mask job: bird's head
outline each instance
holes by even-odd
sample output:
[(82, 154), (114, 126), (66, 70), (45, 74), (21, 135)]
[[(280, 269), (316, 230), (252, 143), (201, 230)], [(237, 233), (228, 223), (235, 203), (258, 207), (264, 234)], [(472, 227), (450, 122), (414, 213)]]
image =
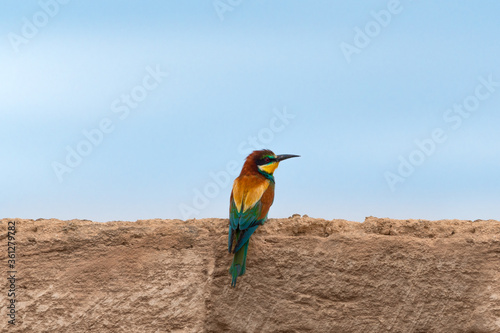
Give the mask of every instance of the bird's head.
[(247, 168), (255, 170), (265, 175), (271, 175), (271, 177), (281, 161), (291, 158), (296, 157), (301, 157), (298, 155), (289, 155), (291, 154), (278, 155), (274, 154), (271, 150), (260, 150), (252, 152), (247, 158), (245, 165)]

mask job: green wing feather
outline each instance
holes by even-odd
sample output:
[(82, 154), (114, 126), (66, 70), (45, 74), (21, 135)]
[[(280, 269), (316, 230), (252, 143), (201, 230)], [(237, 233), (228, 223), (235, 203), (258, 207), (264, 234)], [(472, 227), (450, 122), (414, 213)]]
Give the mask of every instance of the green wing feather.
[(250, 236), (254, 233), (258, 226), (262, 224), (266, 219), (257, 220), (261, 213), (262, 205), (260, 200), (252, 207), (246, 211), (238, 212), (238, 211), (233, 198), (231, 201), (230, 216), (229, 235), (228, 246), (229, 252), (231, 252), (234, 238), (235, 238), (236, 244), (233, 251), (235, 254), (229, 271), (232, 276), (232, 284), (233, 288), (236, 284), (237, 277), (243, 275), (246, 269), (246, 260)]

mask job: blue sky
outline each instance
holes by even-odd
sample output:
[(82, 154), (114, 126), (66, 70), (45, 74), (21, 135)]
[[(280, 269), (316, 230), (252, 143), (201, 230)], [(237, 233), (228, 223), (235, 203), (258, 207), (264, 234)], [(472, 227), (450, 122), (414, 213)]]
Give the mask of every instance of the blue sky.
[(361, 222), (367, 216), (432, 219), (499, 219), (500, 113), (500, 45), (498, 41), (500, 4), (496, 1), (366, 1), (361, 4), (342, 1), (229, 1), (106, 1), (98, 2), (42, 0), (0, 4), (0, 151), (1, 217), (80, 219), (101, 221), (158, 218), (182, 218), (227, 217), (231, 185), (252, 145), (282, 153), (299, 154), (303, 157), (283, 162), (276, 172), (276, 198), (269, 217), (286, 217), (296, 213), (331, 219), (337, 217)]

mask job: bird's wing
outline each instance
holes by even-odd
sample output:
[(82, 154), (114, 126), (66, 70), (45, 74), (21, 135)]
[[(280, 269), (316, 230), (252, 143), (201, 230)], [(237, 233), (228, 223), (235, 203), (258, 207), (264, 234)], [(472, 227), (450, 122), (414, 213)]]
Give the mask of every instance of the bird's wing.
[(238, 251), (250, 237), (260, 224), (265, 220), (272, 200), (269, 204), (269, 194), (265, 194), (271, 192), (274, 197), (274, 185), (271, 190), (270, 183), (267, 179), (262, 179), (255, 177), (242, 177), (236, 179), (234, 183), (230, 201), (230, 222), (228, 242), (228, 248), (231, 253), (232, 246), (234, 237), (237, 232), (237, 237), (234, 252)]
[(264, 194), (269, 187), (271, 181), (257, 177), (239, 177), (234, 182), (232, 194), (230, 216), (231, 225), (234, 229), (238, 229), (242, 230), (246, 229), (260, 217), (262, 205), (261, 200)]
[(267, 218), (268, 213), (270, 208), (273, 203), (274, 199), (274, 189), (275, 185), (272, 181), (266, 190), (263, 194), (260, 200), (261, 209), (260, 210), (260, 214), (256, 220), (264, 222)]

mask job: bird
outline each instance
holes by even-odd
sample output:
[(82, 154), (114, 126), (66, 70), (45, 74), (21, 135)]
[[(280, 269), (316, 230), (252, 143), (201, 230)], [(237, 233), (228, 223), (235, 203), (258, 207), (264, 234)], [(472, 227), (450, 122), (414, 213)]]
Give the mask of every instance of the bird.
[(236, 287), (237, 277), (245, 274), (247, 253), (250, 237), (260, 225), (263, 225), (267, 219), (268, 212), (274, 200), (275, 180), (273, 174), (280, 162), (290, 158), (301, 157), (298, 155), (287, 154), (281, 155), (277, 155), (268, 149), (254, 151), (247, 157), (243, 166), (240, 174), (234, 181), (230, 198), (228, 247), (229, 253), (235, 253), (229, 271), (232, 277), (231, 286)]

